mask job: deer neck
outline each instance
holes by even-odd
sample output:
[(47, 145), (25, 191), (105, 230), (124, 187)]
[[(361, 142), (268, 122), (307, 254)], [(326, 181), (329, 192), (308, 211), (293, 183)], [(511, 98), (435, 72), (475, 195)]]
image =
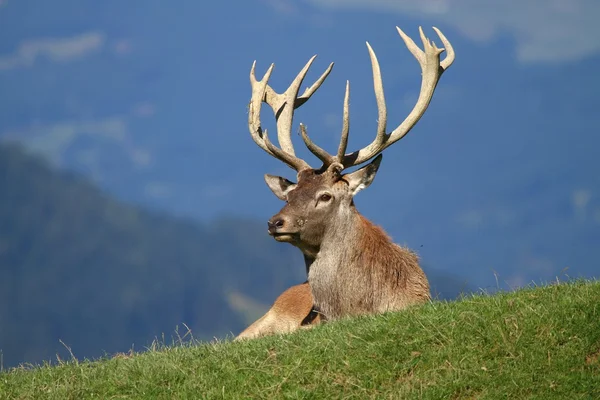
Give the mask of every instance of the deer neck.
[(348, 279), (354, 279), (354, 275), (362, 273), (362, 262), (358, 261), (362, 256), (362, 239), (364, 235), (365, 224), (362, 217), (353, 207), (350, 212), (337, 219), (335, 224), (327, 229), (318, 252), (314, 257), (304, 256), (307, 264), (308, 278), (314, 300), (315, 309), (328, 318), (334, 319), (344, 314), (345, 306), (338, 301), (344, 291)]
[(331, 225), (326, 231), (320, 246), (316, 251), (308, 253), (304, 252), (307, 272), (309, 272), (312, 265), (316, 263), (320, 265), (326, 265), (328, 269), (336, 269), (339, 264), (353, 254), (360, 252), (360, 242), (364, 227), (363, 218), (354, 207), (351, 207), (349, 212), (347, 211), (339, 216), (336, 220), (336, 223)]

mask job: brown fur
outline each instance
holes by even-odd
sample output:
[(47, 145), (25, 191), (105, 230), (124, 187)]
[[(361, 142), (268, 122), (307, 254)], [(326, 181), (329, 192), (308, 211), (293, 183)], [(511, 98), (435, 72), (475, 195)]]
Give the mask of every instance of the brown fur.
[(320, 322), (320, 315), (313, 311), (313, 300), (309, 285), (306, 281), (305, 283), (291, 287), (282, 293), (276, 300), (271, 308), (266, 314), (251, 325), (238, 335), (235, 340), (251, 339), (272, 334), (290, 333), (303, 327), (309, 327)]
[(425, 275), (419, 266), (417, 255), (410, 250), (394, 244), (386, 233), (361, 215), (354, 208), (350, 232), (338, 232), (343, 234), (336, 243), (337, 251), (320, 253), (309, 265), (309, 280), (315, 300), (315, 308), (321, 312), (330, 320), (352, 315), (379, 313), (403, 309), (411, 305), (425, 302), (430, 299), (429, 285)]
[[(416, 254), (393, 243), (387, 234), (358, 213), (354, 204), (353, 196), (372, 182), (381, 158), (351, 174), (341, 175), (333, 166), (325, 170), (305, 170), (298, 174), (299, 180), (297, 184), (283, 182), (280, 192), (270, 184), (276, 195), (288, 201), (282, 210), (272, 218), (270, 232), (277, 240), (291, 243), (304, 253), (315, 308), (327, 319), (335, 319), (346, 316), (376, 313), (403, 309), (410, 305), (426, 302), (430, 298), (429, 285), (426, 277), (419, 265)], [(330, 198), (323, 201), (323, 194)]]

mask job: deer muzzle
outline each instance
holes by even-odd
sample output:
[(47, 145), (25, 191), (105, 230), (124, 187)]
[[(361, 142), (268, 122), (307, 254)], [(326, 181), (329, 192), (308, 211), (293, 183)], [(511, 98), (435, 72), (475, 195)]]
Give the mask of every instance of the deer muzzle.
[(273, 236), (277, 241), (284, 241), (284, 242), (292, 240), (293, 236), (297, 233), (297, 229), (293, 225), (290, 220), (281, 214), (278, 214), (273, 217), (267, 222), (269, 235)]

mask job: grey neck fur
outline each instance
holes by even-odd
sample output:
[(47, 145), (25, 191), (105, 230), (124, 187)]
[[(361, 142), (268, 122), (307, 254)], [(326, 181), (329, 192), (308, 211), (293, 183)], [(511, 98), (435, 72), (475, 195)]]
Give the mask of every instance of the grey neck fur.
[(316, 309), (327, 319), (335, 319), (349, 315), (367, 314), (402, 309), (411, 304), (420, 303), (429, 300), (429, 286), (426, 278), (419, 266), (417, 256), (409, 250), (394, 244), (380, 228), (375, 226), (359, 214), (354, 206), (341, 210), (335, 224), (330, 224), (316, 255), (305, 254), (306, 267)]

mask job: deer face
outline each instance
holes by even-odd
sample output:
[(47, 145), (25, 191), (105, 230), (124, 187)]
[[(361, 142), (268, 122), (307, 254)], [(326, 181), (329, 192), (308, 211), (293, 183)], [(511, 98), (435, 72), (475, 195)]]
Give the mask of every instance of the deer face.
[(324, 170), (306, 169), (298, 172), (298, 183), (294, 183), (284, 178), (265, 174), (266, 183), (276, 196), (287, 203), (284, 207), (268, 221), (268, 232), (278, 241), (290, 243), (309, 253), (317, 252), (329, 228), (336, 226), (344, 215), (348, 215), (353, 207), (353, 198), (356, 193), (370, 185), (376, 174), (382, 157), (378, 156), (373, 162), (354, 172), (341, 175), (342, 165), (338, 163), (334, 163)]

